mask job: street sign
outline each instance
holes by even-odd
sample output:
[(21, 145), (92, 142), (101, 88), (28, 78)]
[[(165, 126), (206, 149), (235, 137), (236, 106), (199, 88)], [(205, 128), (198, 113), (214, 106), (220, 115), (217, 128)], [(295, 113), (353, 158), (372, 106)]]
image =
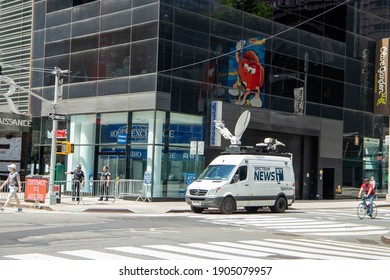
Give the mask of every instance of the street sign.
[(49, 113), (49, 119), (54, 120), (61, 121), (65, 122), (66, 120), (66, 115), (58, 114)]

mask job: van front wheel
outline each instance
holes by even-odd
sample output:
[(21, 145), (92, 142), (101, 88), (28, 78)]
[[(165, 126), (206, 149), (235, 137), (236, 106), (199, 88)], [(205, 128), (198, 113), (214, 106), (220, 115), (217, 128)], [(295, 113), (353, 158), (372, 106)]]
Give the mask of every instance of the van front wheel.
[(276, 213), (282, 213), (286, 211), (287, 207), (287, 202), (283, 197), (279, 197), (276, 201), (274, 206), (270, 207), (271, 212)]
[(231, 197), (226, 197), (223, 201), (220, 209), (223, 214), (232, 214), (234, 211), (236, 207), (234, 199)]

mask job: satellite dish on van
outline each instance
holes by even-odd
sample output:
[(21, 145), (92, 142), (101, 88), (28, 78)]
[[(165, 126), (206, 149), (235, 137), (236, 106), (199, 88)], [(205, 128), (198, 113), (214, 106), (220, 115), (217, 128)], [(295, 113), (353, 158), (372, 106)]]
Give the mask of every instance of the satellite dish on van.
[(235, 138), (236, 136), (237, 140), (240, 140), (248, 125), (250, 120), (251, 115), (249, 111), (247, 110), (248, 111), (244, 111), (239, 118), (236, 124), (234, 134), (235, 132)]
[(250, 112), (247, 110), (242, 113), (237, 122), (235, 128), (235, 135), (232, 135), (230, 131), (226, 128), (223, 122), (224, 121), (214, 121), (216, 127), (220, 132), (223, 137), (231, 142), (231, 145), (241, 145), (241, 141), (240, 140), (249, 123), (250, 119)]

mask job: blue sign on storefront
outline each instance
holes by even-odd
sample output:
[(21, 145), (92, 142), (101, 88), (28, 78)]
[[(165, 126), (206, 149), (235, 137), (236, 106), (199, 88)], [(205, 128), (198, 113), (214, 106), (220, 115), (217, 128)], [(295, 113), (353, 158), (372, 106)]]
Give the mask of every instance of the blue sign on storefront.
[[(170, 161), (191, 161), (195, 159), (195, 155), (190, 155), (190, 151), (188, 150), (181, 150), (177, 151), (170, 151), (168, 156)], [(132, 159), (147, 160), (147, 149), (132, 149), (130, 152), (130, 158)], [(114, 149), (102, 149), (102, 153), (119, 154), (123, 157), (124, 157), (125, 150), (116, 148)], [(162, 154), (163, 158), (165, 156), (164, 151)]]
[[(169, 132), (169, 143), (190, 143), (190, 141), (202, 141), (202, 125), (194, 125), (171, 124)], [(128, 133), (127, 126), (123, 124), (111, 124), (109, 125), (102, 125), (101, 130), (101, 143), (116, 143), (121, 145), (126, 144), (126, 140)], [(148, 124), (133, 124), (130, 137), (131, 143), (148, 143), (148, 134), (149, 128)], [(164, 139), (160, 139), (163, 143)], [(165, 129), (163, 126), (163, 132)], [(163, 137), (164, 137), (164, 133), (162, 133)]]

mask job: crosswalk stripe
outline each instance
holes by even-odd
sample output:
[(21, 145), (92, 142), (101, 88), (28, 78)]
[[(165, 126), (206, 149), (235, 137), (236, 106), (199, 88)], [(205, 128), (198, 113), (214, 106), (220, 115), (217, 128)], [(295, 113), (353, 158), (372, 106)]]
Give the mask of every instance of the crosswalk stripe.
[(364, 245), (348, 243), (344, 242), (339, 242), (331, 240), (326, 241), (318, 240), (299, 239), (297, 242), (304, 242), (305, 246), (325, 246), (330, 249), (332, 250), (347, 251), (356, 251), (360, 252), (364, 251), (366, 254), (370, 255), (370, 254), (383, 256), (389, 258), (390, 258), (390, 252), (389, 248), (383, 248), (376, 246), (371, 246), (364, 244)]
[(44, 254), (36, 253), (32, 253), (28, 254), (10, 255), (3, 256), (5, 257), (20, 260), (68, 260), (65, 258), (57, 257)]
[(352, 236), (371, 235), (381, 235), (389, 233), (389, 230), (375, 230), (365, 229), (367, 230), (363, 230), (356, 232), (350, 232), (346, 231), (342, 232), (325, 232), (315, 233), (311, 233), (309, 234), (320, 236)]
[(358, 249), (354, 249), (342, 248), (335, 246), (330, 245), (310, 244), (310, 241), (294, 240), (271, 239), (266, 240), (275, 243), (280, 243), (284, 244), (302, 246), (308, 247), (311, 252), (313, 248), (320, 253), (324, 253), (334, 255), (332, 254), (353, 257), (361, 259), (366, 259), (368, 256), (383, 259), (390, 259), (389, 254), (382, 254), (378, 253), (374, 254), (371, 252), (366, 252), (363, 248)]
[[(232, 256), (230, 253), (235, 253), (230, 251), (229, 252), (229, 254), (226, 254), (217, 253), (193, 249), (190, 249), (176, 246), (166, 245), (150, 245), (152, 246), (147, 246), (145, 247), (164, 250), (173, 251), (180, 253), (188, 254), (193, 255), (197, 255), (203, 257), (203, 258), (220, 259), (230, 260), (235, 259), (247, 259), (247, 258)], [(192, 244), (179, 244), (182, 246), (187, 246), (191, 247), (202, 248), (202, 246), (196, 246), (198, 245), (193, 246)], [(226, 253), (226, 250), (222, 251)], [(216, 251), (220, 251), (218, 250), (213, 250)]]
[(159, 259), (172, 260), (199, 260), (199, 258), (177, 254), (168, 253), (159, 251), (146, 249), (142, 248), (127, 246), (123, 246), (125, 247), (111, 247), (106, 249), (129, 253), (137, 255), (143, 255), (148, 256), (155, 257)]
[[(310, 251), (306, 252), (298, 252), (293, 250), (274, 248), (271, 243), (267, 243), (266, 247), (265, 245), (261, 246), (255, 245), (257, 246), (247, 244), (228, 242), (212, 242), (210, 243), (228, 247), (237, 248), (254, 251), (268, 252), (270, 254), (275, 254), (292, 256), (300, 258), (311, 259), (321, 259), (332, 260), (336, 257), (320, 256), (317, 254), (312, 254)], [(337, 259), (346, 259), (341, 257)], [(228, 248), (226, 249), (229, 250)]]
[(128, 256), (117, 255), (108, 253), (98, 252), (100, 251), (90, 250), (84, 249), (84, 250), (64, 251), (58, 253), (60, 253), (88, 259), (97, 260), (136, 260), (136, 258), (126, 257)]
[(271, 243), (266, 241), (249, 240), (251, 241), (241, 241), (239, 242), (256, 246), (261, 246), (262, 250), (275, 250), (279, 249), (279, 254), (289, 255), (296, 256), (301, 256), (305, 257), (306, 253), (313, 256), (308, 258), (331, 260), (340, 259), (355, 259), (357, 258), (335, 255), (330, 252), (324, 250), (320, 250), (313, 248), (307, 252), (306, 248), (300, 246), (284, 244)]
[(196, 215), (191, 218), (201, 218), (201, 221), (216, 224), (224, 225), (257, 227), (291, 233), (295, 233), (308, 234), (320, 236), (345, 236), (376, 235), (389, 233), (390, 231), (383, 227), (379, 227), (349, 223), (341, 223), (334, 221), (322, 221), (315, 219), (301, 219), (292, 217), (268, 216), (270, 215), (242, 218), (242, 216), (234, 215), (222, 218), (219, 216), (208, 216)]
[(341, 227), (325, 229), (321, 228), (301, 229), (290, 229), (282, 230), (280, 231), (287, 232), (295, 232), (293, 233), (302, 232), (308, 233), (317, 232), (342, 232), (349, 231), (347, 232), (356, 231), (370, 231), (384, 229), (380, 227), (359, 226), (354, 226), (356, 227), (340, 228)]
[[(202, 243), (192, 243), (188, 244), (182, 244), (180, 245), (199, 248), (210, 251), (226, 252), (226, 248), (221, 246), (211, 244), (207, 243), (208, 244)], [(246, 250), (238, 249), (230, 249), (228, 254), (234, 254), (247, 256), (243, 259), (246, 259), (250, 257), (265, 257), (270, 255), (268, 253), (252, 252)], [(239, 259), (241, 258), (237, 256), (233, 256), (228, 259)], [(207, 256), (209, 253), (208, 251)]]
[(315, 227), (316, 228), (333, 228), (338, 227), (336, 228), (343, 227), (352, 227), (356, 225), (352, 224), (347, 224), (349, 223), (342, 224), (338, 224), (330, 222), (325, 222), (327, 223), (307, 223), (304, 225), (291, 225), (271, 226), (267, 226), (268, 229), (298, 229), (313, 228), (314, 225)]

